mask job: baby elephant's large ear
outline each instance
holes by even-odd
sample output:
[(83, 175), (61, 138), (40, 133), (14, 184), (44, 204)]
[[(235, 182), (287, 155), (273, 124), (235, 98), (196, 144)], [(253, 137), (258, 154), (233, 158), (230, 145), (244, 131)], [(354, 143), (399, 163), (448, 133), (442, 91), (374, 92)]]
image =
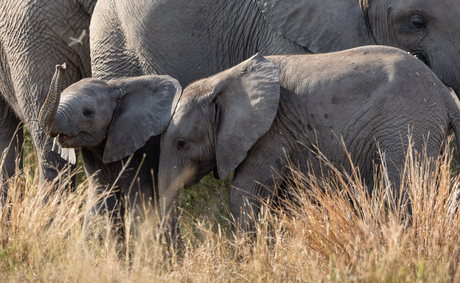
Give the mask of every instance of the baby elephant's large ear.
[(113, 125), (109, 129), (102, 162), (107, 163), (117, 161), (133, 153), (144, 145), (149, 138), (160, 134), (165, 130), (171, 118), (181, 94), (182, 90), (178, 81), (169, 76), (150, 75), (130, 78), (113, 79), (107, 83), (116, 93), (119, 89), (121, 100), (119, 110), (118, 118), (114, 117)]
[(206, 80), (209, 87), (203, 87), (214, 91), (207, 98), (217, 105), (218, 113), (217, 122), (216, 157), (218, 174), (221, 179), (226, 177), (246, 158), (247, 152), (261, 136), (267, 132), (273, 123), (278, 109), (280, 96), (280, 80), (278, 71), (274, 64), (260, 55), (256, 55), (243, 62)]

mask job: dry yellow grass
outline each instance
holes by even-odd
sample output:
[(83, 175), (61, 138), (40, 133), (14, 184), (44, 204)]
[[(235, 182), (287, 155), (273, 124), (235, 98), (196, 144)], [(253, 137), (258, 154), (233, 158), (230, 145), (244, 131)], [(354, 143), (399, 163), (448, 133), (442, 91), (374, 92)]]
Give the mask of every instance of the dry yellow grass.
[(115, 245), (107, 244), (85, 234), (83, 227), (87, 183), (83, 182), (72, 193), (68, 189), (71, 172), (63, 172), (59, 188), (54, 191), (49, 188), (40, 189), (34, 173), (35, 167), (27, 164), (22, 172), (9, 180), (8, 205), (3, 205), (0, 211), (0, 281), (79, 282), (308, 282), (354, 282), (443, 282), (460, 281), (458, 269), (460, 252), (459, 238), (460, 220), (458, 209), (460, 179), (451, 170), (451, 154), (446, 153), (436, 161), (436, 171), (429, 170), (428, 162), (409, 151), (402, 185), (412, 201), (413, 219), (408, 223), (405, 209), (396, 209), (384, 184), (385, 174), (378, 177), (372, 195), (362, 186), (357, 168), (354, 174), (346, 175), (338, 171), (324, 184), (325, 191), (309, 176), (295, 172), (290, 200), (282, 204), (283, 209), (269, 210), (265, 208), (258, 226), (256, 239), (253, 244), (241, 237), (232, 237), (231, 228), (213, 215), (200, 213), (183, 203), (182, 234), (184, 249), (181, 256), (168, 254), (164, 245), (160, 244), (157, 231), (150, 231), (136, 244), (130, 237), (126, 254), (118, 255)]

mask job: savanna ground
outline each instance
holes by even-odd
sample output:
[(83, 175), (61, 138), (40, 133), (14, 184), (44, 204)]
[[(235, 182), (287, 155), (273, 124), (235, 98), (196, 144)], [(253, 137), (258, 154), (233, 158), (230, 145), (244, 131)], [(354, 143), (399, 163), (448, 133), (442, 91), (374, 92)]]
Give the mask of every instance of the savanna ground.
[[(254, 244), (242, 237), (232, 235), (228, 202), (231, 180), (217, 181), (208, 175), (199, 185), (180, 193), (181, 229), (184, 246), (181, 256), (171, 252), (162, 244), (158, 232), (152, 230), (135, 243), (129, 238), (126, 252), (120, 255), (114, 244), (104, 244), (84, 234), (83, 225), (87, 183), (82, 176), (81, 164), (76, 173), (64, 172), (58, 191), (38, 187), (37, 158), (32, 149), (30, 142), (26, 140), (24, 170), (9, 181), (8, 206), (2, 206), (0, 213), (0, 281), (79, 282), (309, 282), (353, 282), (460, 282), (459, 266), (460, 248), (460, 218), (457, 212), (459, 198), (458, 156), (450, 150), (437, 160), (435, 172), (428, 170), (428, 162), (409, 152), (404, 173), (404, 188), (412, 201), (412, 219), (409, 224), (405, 206), (400, 210), (390, 200), (390, 193), (384, 185), (385, 174), (376, 177), (374, 193), (369, 195), (359, 179), (359, 170), (350, 176), (336, 170), (334, 176), (323, 183), (324, 190), (307, 175), (296, 173), (292, 183), (290, 200), (279, 205), (282, 209), (264, 210)], [(67, 189), (71, 174), (78, 174), (77, 188), (72, 192)]]

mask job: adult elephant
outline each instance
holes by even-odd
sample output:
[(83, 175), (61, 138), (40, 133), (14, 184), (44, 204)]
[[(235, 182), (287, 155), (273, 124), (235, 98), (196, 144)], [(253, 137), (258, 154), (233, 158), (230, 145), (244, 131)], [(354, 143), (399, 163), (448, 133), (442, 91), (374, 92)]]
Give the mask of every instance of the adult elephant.
[(91, 25), (91, 51), (93, 76), (102, 79), (109, 79), (119, 76), (133, 76), (147, 74), (167, 74), (178, 79), (182, 86), (235, 65), (258, 52), (264, 55), (304, 53), (309, 50), (318, 53), (336, 51), (369, 44), (387, 45), (400, 48), (413, 54), (430, 66), (442, 81), (460, 93), (460, 29), (460, 6), (456, 0), (435, 1), (425, 0), (291, 0), (203, 0), (199, 1), (177, 0), (100, 0), (96, 6)]
[(89, 42), (83, 31), (89, 29), (90, 18), (96, 2), (88, 0), (59, 0), (55, 1), (41, 0), (2, 0), (0, 4), (0, 75), (2, 79), (0, 83), (0, 153), (9, 148), (2, 172), (2, 178), (14, 175), (16, 157), (21, 151), (23, 140), (22, 131), (16, 131), (21, 122), (25, 123), (29, 128), (35, 147), (38, 153), (40, 166), (40, 184), (42, 185), (47, 181), (51, 181), (66, 163), (58, 154), (51, 152), (52, 140), (46, 136), (38, 123), (38, 117), (41, 106), (45, 100), (56, 63), (67, 61), (68, 67), (68, 75), (62, 84), (66, 86), (80, 79), (91, 75), (89, 47)]

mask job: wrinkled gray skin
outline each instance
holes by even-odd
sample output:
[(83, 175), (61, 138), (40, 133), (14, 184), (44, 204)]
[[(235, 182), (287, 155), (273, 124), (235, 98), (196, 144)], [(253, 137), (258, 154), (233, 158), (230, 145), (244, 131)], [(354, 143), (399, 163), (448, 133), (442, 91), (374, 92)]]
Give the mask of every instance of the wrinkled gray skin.
[(67, 62), (68, 68), (67, 75), (63, 83), (65, 87), (82, 78), (91, 76), (89, 45), (88, 37), (83, 38), (81, 43), (71, 46), (67, 45), (71, 42), (70, 37), (78, 37), (84, 29), (88, 32), (90, 19), (96, 1), (82, 0), (60, 0), (56, 1), (40, 0), (2, 0), (0, 4), (0, 120), (0, 152), (4, 151), (13, 140), (2, 170), (1, 179), (14, 175), (15, 159), (21, 151), (23, 141), (22, 128), (14, 138), (14, 133), (21, 122), (25, 123), (29, 128), (35, 147), (38, 153), (40, 166), (40, 183), (47, 181), (52, 181), (59, 171), (67, 162), (54, 152), (50, 152), (52, 140), (48, 138), (38, 124), (38, 116), (40, 108), (45, 99), (54, 68), (57, 63)]
[[(41, 112), (40, 119), (47, 134), (58, 139), (59, 146), (63, 148), (81, 148), (85, 172), (89, 179), (89, 195), (88, 200), (89, 212), (85, 218), (86, 225), (93, 223), (97, 215), (108, 216), (113, 223), (112, 231), (119, 241), (123, 243), (125, 209), (131, 217), (132, 223), (136, 233), (143, 227), (151, 231), (155, 222), (155, 203), (158, 199), (158, 194), (155, 190), (159, 156), (159, 135), (167, 126), (182, 91), (179, 82), (168, 76), (151, 75), (132, 78), (120, 78), (106, 82), (95, 79), (84, 79), (66, 88), (59, 101), (59, 86), (55, 87), (57, 95), (52, 91), (53, 83), (50, 88), (50, 92)], [(132, 153), (132, 158), (124, 173), (120, 176), (123, 167)], [(58, 97), (57, 104), (50, 104), (49, 100), (55, 102), (54, 97)]]
[(110, 79), (117, 75), (132, 76), (147, 74), (167, 74), (178, 79), (182, 86), (224, 70), (237, 64), (258, 52), (263, 55), (304, 53), (308, 50), (318, 53), (323, 53), (372, 44), (387, 45), (400, 48), (414, 54), (427, 63), (442, 81), (460, 94), (460, 20), (460, 7), (457, 0), (434, 1), (430, 0), (291, 0), (203, 0), (199, 1), (179, 0), (100, 0), (96, 6), (91, 24), (91, 53), (93, 77)]
[(212, 170), (223, 180), (235, 169), (230, 198), (230, 208), (238, 227), (246, 231), (253, 231), (255, 222), (247, 216), (259, 213), (259, 199), (266, 200), (273, 195), (276, 181), (282, 188), (290, 173), (287, 157), (301, 172), (308, 173), (310, 161), (316, 175), (321, 177), (320, 162), (315, 157), (315, 145), (318, 140), (319, 150), (334, 164), (347, 170), (352, 168), (340, 142), (342, 137), (355, 166), (359, 166), (361, 175), (371, 190), (373, 179), (373, 161), (380, 162), (376, 144), (384, 153), (390, 179), (397, 191), (400, 183), (399, 170), (404, 162), (404, 151), (408, 141), (408, 128), (413, 126), (412, 137), (414, 149), (421, 153), (427, 139), (427, 156), (436, 158), (443, 149), (443, 144), (452, 127), (457, 135), (460, 131), (460, 112), (457, 105), (458, 101), (428, 67), (412, 56), (396, 48), (377, 46), (358, 48), (328, 54), (308, 55), (273, 56), (264, 57), (256, 55), (234, 67), (210, 77), (193, 83), (184, 90), (167, 130), (162, 134), (159, 174), (160, 207), (163, 216), (168, 215), (170, 227), (176, 227), (176, 207), (179, 190), (193, 185)]

